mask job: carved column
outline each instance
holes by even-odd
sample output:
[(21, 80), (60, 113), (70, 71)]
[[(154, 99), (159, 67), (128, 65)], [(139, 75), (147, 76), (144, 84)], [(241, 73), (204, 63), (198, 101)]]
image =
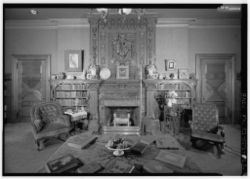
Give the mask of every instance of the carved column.
[(147, 24), (147, 64), (150, 64), (151, 61), (153, 65), (154, 63), (155, 65), (155, 41), (156, 27), (157, 19), (154, 17), (150, 17), (146, 20), (148, 21)]
[(94, 119), (99, 119), (99, 114), (98, 105), (99, 107), (98, 100), (98, 94), (100, 81), (98, 80), (90, 80), (92, 81), (88, 81), (88, 88), (89, 98), (90, 96), (89, 101), (89, 110), (91, 111), (89, 111), (93, 118)]
[(99, 39), (98, 32), (99, 34), (98, 20), (99, 22), (98, 17), (93, 17), (89, 19), (90, 27), (90, 64), (97, 64), (97, 62), (99, 54), (99, 48), (98, 43)]

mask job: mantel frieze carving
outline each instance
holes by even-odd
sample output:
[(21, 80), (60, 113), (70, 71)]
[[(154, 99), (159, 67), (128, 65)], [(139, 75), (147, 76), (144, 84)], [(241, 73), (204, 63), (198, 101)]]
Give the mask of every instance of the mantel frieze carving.
[(70, 84), (74, 85), (77, 84), (82, 86), (82, 89), (87, 89), (85, 90), (92, 89), (98, 89), (99, 87), (100, 80), (70, 80), (64, 79), (66, 80), (50, 80), (50, 84), (52, 89), (54, 89), (59, 85), (66, 84)]
[(162, 90), (166, 88), (165, 85), (173, 85), (183, 83), (191, 87), (191, 88), (195, 88), (196, 86), (196, 80), (190, 79), (185, 80), (179, 79), (177, 80), (144, 80), (145, 86), (147, 90)]

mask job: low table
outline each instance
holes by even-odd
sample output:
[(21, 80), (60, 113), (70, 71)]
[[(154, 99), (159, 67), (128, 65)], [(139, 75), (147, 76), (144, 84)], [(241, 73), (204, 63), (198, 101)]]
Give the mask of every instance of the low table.
[[(49, 161), (56, 159), (66, 154), (71, 154), (75, 157), (80, 159), (85, 165), (91, 162), (97, 162), (105, 168), (109, 163), (111, 161), (116, 158), (113, 154), (113, 151), (108, 150), (104, 145), (114, 136), (105, 134), (107, 135), (100, 135), (94, 144), (90, 145), (88, 148), (82, 150), (72, 147), (68, 146), (68, 140), (60, 147), (59, 147), (57, 151), (50, 156), (48, 160)], [(121, 158), (127, 162), (132, 165), (145, 164), (149, 162), (155, 162), (155, 158), (158, 154), (160, 150), (156, 146), (155, 144), (151, 144), (145, 151), (142, 155), (135, 155), (129, 151), (125, 151), (125, 154), (118, 158)], [(201, 171), (199, 167), (195, 163), (189, 156), (187, 156), (185, 164), (183, 168), (180, 168), (166, 163), (160, 162), (165, 166), (172, 170), (176, 173), (200, 173)], [(153, 136), (142, 136), (133, 135), (125, 137), (133, 144), (137, 143), (139, 140), (143, 140), (143, 138), (151, 137)], [(185, 150), (180, 144), (179, 150), (166, 150), (178, 154), (185, 155)], [(43, 169), (38, 172), (45, 173), (47, 172)], [(79, 134), (82, 135), (84, 134)]]

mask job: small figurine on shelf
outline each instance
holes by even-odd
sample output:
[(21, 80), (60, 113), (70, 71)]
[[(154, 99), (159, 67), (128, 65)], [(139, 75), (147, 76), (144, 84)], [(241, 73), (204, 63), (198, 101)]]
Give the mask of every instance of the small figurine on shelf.
[(150, 64), (146, 66), (146, 71), (147, 79), (157, 79), (158, 77), (158, 73), (155, 65), (151, 63), (153, 62), (151, 61), (150, 60)]
[(158, 104), (160, 112), (159, 116), (160, 126), (160, 131), (163, 131), (164, 115), (164, 107), (166, 104), (166, 100), (164, 94), (160, 94), (155, 97), (155, 98)]
[(90, 65), (87, 71), (86, 76), (86, 77), (88, 80), (97, 79), (97, 66), (93, 64), (91, 65)]
[(79, 99), (77, 98), (75, 98), (75, 111), (77, 112), (78, 111)]
[(168, 102), (167, 103), (168, 107), (172, 107), (172, 105), (177, 103), (176, 98), (177, 96), (178, 98), (178, 94), (174, 91), (170, 91), (167, 97), (168, 98)]
[(176, 97), (177, 99), (178, 95), (175, 91), (170, 91), (166, 97), (167, 99), (167, 105), (168, 107), (166, 112), (167, 114), (167, 122), (169, 125), (170, 133), (171, 131), (172, 135), (175, 135), (179, 133), (180, 121), (180, 111), (181, 111), (180, 107), (177, 103)]

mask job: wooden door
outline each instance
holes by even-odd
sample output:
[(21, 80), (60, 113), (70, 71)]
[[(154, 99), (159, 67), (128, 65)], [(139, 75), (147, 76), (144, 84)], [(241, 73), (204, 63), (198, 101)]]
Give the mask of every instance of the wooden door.
[(49, 67), (48, 58), (43, 57), (39, 56), (17, 56), (15, 63), (15, 79), (16, 83), (15, 84), (14, 95), (15, 101), (16, 121), (30, 121), (30, 112), (31, 106), (35, 103), (49, 99), (48, 83), (49, 75)]
[(234, 123), (234, 82), (233, 84), (234, 76), (234, 57), (231, 55), (225, 55), (200, 55), (198, 59), (199, 60), (197, 68), (199, 68), (199, 77), (198, 75), (199, 83), (199, 95), (201, 103), (211, 103), (216, 104), (219, 111), (219, 117), (220, 123)]

